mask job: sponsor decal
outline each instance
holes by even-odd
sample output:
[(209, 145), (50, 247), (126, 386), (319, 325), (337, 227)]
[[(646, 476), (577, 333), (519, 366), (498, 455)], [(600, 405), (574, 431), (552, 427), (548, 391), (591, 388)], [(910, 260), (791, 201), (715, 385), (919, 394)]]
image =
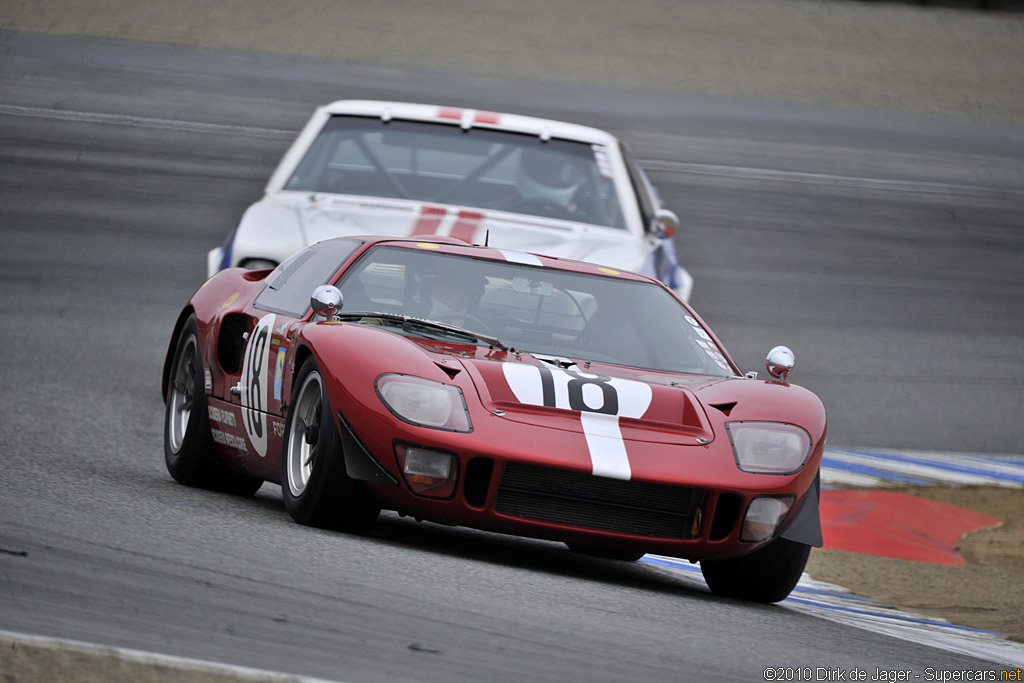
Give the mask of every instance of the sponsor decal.
[(596, 163), (602, 176), (609, 178), (613, 178), (613, 174), (610, 161), (607, 154), (606, 148), (602, 145), (592, 144), (592, 149)]
[(256, 453), (265, 458), (267, 449), (266, 411), (269, 392), (268, 372), (269, 372), (270, 337), (276, 317), (274, 314), (268, 314), (259, 320), (248, 340), (243, 361), (241, 401), (243, 425)]
[(247, 445), (244, 439), (235, 435), (216, 429), (211, 429), (211, 433), (212, 437), (215, 442), (235, 449), (243, 453), (248, 453)]
[(213, 387), (212, 376), (211, 372), (208, 368), (204, 368), (204, 387), (207, 392), (211, 392)]
[(619, 275), (620, 271), (605, 267), (599, 267), (598, 270), (604, 273), (614, 275)]
[(274, 399), (280, 402), (282, 391), (282, 381), (284, 372), (287, 349), (285, 348), (279, 348), (277, 354), (274, 383)]
[(211, 421), (230, 427), (237, 427), (236, 417), (234, 413), (211, 405), (208, 408), (209, 417)]
[(506, 381), (517, 399), (524, 404), (549, 407), (578, 412), (595, 475), (627, 480), (631, 478), (631, 469), (619, 423), (620, 417), (641, 418), (652, 402), (652, 388), (643, 382), (586, 373), (573, 369), (564, 369), (518, 363), (503, 363), (503, 370)]
[(219, 310), (223, 310), (231, 305), (236, 302), (240, 295), (240, 292), (236, 291), (223, 302)]
[(721, 369), (731, 372), (733, 371), (718, 346), (714, 344), (708, 334), (691, 315), (687, 315), (683, 318), (693, 327), (695, 332), (700, 338), (695, 341), (705, 352)]

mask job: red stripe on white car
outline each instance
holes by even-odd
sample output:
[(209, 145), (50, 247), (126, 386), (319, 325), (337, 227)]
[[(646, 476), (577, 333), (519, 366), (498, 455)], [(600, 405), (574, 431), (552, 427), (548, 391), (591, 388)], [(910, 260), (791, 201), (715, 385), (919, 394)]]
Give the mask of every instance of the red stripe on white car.
[(443, 207), (423, 206), (410, 234), (413, 235), (431, 235), (436, 234), (441, 223), (447, 214), (447, 211)]
[(500, 125), (500, 114), (492, 112), (484, 111), (467, 110), (458, 108), (448, 107), (443, 107), (438, 109), (437, 118), (465, 121), (471, 116), (471, 120), (476, 123), (495, 125)]
[(437, 117), (448, 119), (461, 120), (463, 115), (463, 109), (444, 107), (438, 109)]
[(476, 233), (483, 219), (483, 214), (473, 211), (469, 211), (463, 210), (458, 213), (458, 218), (450, 230), (450, 236), (473, 245)]

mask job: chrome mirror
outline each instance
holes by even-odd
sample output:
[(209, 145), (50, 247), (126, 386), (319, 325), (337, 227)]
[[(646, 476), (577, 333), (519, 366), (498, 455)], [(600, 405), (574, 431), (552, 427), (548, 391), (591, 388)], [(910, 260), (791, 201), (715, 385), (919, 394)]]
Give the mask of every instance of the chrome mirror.
[(650, 232), (659, 237), (672, 237), (677, 231), (679, 227), (679, 218), (673, 211), (659, 207), (655, 212), (650, 224)]
[(341, 291), (337, 287), (330, 285), (321, 285), (314, 290), (311, 296), (311, 303), (314, 313), (314, 319), (318, 319), (331, 320), (336, 313), (340, 312), (343, 306), (343, 296)]
[(766, 367), (769, 374), (780, 381), (785, 382), (789, 373), (795, 364), (795, 358), (793, 353), (787, 346), (777, 346), (770, 350), (766, 358)]

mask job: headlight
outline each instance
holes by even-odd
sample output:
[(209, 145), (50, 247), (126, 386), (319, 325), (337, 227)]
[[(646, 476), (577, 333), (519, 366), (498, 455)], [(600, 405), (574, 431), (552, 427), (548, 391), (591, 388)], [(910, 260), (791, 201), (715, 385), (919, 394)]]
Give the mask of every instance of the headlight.
[(726, 424), (738, 467), (744, 472), (770, 474), (792, 474), (798, 472), (809, 456), (811, 442), (809, 434), (801, 428), (790, 424), (770, 422), (731, 422)]
[(796, 497), (789, 494), (789, 496), (770, 497), (766, 496), (754, 498), (748, 507), (741, 530), (741, 541), (758, 542), (771, 538), (776, 532), (788, 513)]
[(396, 442), (394, 447), (400, 470), (409, 488), (418, 495), (426, 497), (445, 499), (451, 498), (457, 481), (458, 461), (454, 454), (400, 442)]
[(376, 384), (377, 392), (385, 406), (396, 416), (406, 422), (425, 427), (460, 432), (468, 432), (472, 431), (468, 413), (461, 390), (456, 386), (414, 376), (391, 374), (385, 374), (378, 378)]

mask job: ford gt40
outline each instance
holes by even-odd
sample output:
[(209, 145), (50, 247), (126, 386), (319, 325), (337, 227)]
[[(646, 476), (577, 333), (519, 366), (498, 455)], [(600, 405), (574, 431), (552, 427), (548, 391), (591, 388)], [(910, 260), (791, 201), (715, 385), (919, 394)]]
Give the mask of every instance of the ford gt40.
[(250, 206), (223, 245), (208, 252), (207, 274), (232, 266), (271, 268), (298, 249), (327, 238), (357, 234), (450, 236), (472, 243), (589, 261), (609, 267), (640, 272), (662, 280), (687, 302), (692, 289), (692, 276), (679, 265), (672, 236), (678, 227), (677, 215), (662, 207), (658, 193), (626, 147), (608, 132), (583, 126), (532, 117), (429, 105), (374, 101), (339, 101), (317, 109), (267, 182), (263, 199)]
[(793, 589), (812, 547), (821, 544), (818, 471), (826, 434), (826, 411), (814, 393), (786, 381), (795, 361), (788, 347), (768, 352), (768, 380), (741, 371), (698, 315), (658, 280), (594, 264), (465, 243), (450, 237), (416, 238), (361, 236), (329, 239), (295, 252), (274, 269), (227, 268), (210, 278), (187, 302), (174, 326), (163, 373), (166, 467), (183, 484), (251, 496), (264, 482), (280, 485), (285, 509), (300, 524), (358, 533), (369, 532), (383, 508), (424, 520), (561, 542), (577, 552), (625, 561), (652, 553), (698, 561), (713, 593), (761, 602), (780, 601)]

